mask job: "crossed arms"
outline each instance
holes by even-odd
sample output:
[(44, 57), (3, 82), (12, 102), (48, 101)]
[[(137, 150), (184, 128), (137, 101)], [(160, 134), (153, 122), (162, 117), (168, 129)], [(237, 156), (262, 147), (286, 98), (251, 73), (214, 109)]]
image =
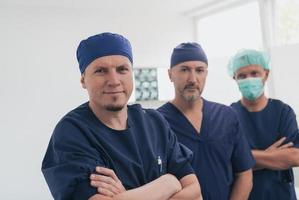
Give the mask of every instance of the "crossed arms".
[(101, 167), (97, 167), (95, 171), (99, 174), (92, 174), (90, 177), (91, 183), (90, 181), (91, 186), (97, 188), (98, 194), (92, 196), (88, 200), (141, 200), (139, 199), (148, 200), (178, 200), (182, 199), (187, 200), (201, 200), (201, 194), (199, 182), (194, 174), (187, 175), (179, 180), (174, 176), (170, 174), (166, 174), (160, 177), (155, 180), (140, 187), (130, 190), (126, 191), (121, 182), (115, 174), (113, 170)]
[(286, 137), (283, 137), (276, 142), (270, 146), (265, 150), (252, 150), (252, 153), (256, 161), (256, 165), (253, 170), (258, 170), (266, 168), (268, 169), (277, 170), (281, 170), (290, 169), (288, 168), (299, 166), (299, 149), (292, 146), (295, 145), (291, 142), (284, 144), (283, 143), (286, 139)]

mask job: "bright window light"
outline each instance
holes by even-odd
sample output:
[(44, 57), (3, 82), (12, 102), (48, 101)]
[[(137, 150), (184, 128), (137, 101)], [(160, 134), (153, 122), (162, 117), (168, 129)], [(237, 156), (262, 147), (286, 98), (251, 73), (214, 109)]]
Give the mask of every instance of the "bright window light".
[(279, 45), (282, 45), (299, 43), (299, 11), (298, 13), (299, 7), (299, 1), (297, 0), (276, 0), (277, 6), (276, 4), (277, 12), (277, 29), (278, 27), (277, 34), (277, 40)]
[(198, 20), (197, 28), (198, 38), (199, 43), (201, 43), (207, 54), (210, 58), (215, 57), (223, 57), (230, 56), (234, 53), (241, 48), (248, 48), (261, 49), (262, 47), (261, 25), (260, 24), (259, 7), (257, 2), (253, 2), (229, 10), (225, 10), (220, 13), (215, 14)]

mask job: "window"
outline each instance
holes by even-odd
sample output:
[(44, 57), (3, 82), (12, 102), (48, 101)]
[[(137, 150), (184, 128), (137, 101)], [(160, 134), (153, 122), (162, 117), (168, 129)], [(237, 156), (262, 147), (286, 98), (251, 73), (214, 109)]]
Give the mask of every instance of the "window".
[(241, 48), (247, 48), (262, 49), (262, 44), (261, 29), (259, 11), (259, 6), (257, 2), (253, 2), (237, 7), (225, 10), (219, 13), (212, 15), (207, 16), (206, 18), (198, 19), (197, 27), (198, 39), (199, 43), (202, 44), (209, 58), (217, 57), (230, 56), (235, 53)]
[(241, 98), (241, 96), (236, 83), (227, 73), (227, 65), (230, 57), (234, 55), (239, 49), (246, 48), (261, 49), (263, 44), (262, 41), (262, 36), (259, 11), (259, 5), (257, 1), (252, 2), (224, 9), (212, 15), (209, 15), (204, 18), (199, 18), (197, 22), (197, 35), (198, 41), (202, 46), (206, 53), (209, 61), (208, 75), (206, 85), (202, 96), (213, 101), (221, 102), (228, 105), (233, 102)]
[(299, 1), (297, 0), (276, 0), (277, 27), (277, 44), (280, 45), (299, 43), (299, 11), (298, 13), (299, 7)]

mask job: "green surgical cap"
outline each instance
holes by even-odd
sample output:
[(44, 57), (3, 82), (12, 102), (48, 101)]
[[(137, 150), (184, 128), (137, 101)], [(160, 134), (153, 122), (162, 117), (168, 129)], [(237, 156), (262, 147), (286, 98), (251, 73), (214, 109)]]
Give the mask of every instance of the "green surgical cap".
[(270, 69), (269, 64), (269, 57), (266, 53), (254, 50), (248, 49), (242, 49), (244, 50), (239, 50), (236, 55), (233, 56), (230, 60), (228, 66), (228, 72), (231, 77), (234, 77), (235, 72), (239, 69), (246, 66), (251, 65), (259, 65), (266, 70), (268, 70)]

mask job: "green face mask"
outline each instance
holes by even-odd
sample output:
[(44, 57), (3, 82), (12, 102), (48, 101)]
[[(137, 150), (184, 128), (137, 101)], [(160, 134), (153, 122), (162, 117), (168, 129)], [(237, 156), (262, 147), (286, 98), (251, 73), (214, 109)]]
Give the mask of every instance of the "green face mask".
[(247, 78), (245, 79), (237, 80), (238, 85), (243, 97), (244, 97), (249, 100), (254, 100), (261, 96), (263, 94), (264, 90), (264, 86), (262, 80), (262, 78)]

